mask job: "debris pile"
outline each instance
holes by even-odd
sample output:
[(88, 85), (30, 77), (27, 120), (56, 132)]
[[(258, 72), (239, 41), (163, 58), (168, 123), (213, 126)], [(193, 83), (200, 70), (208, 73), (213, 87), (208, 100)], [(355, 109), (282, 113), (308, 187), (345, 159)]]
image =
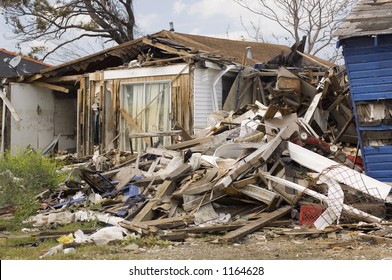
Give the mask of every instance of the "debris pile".
[[(293, 62), (304, 58), (302, 53), (294, 48), (293, 53), (285, 57), (279, 57), (267, 63), (244, 68), (234, 83), (224, 105), (225, 111), (213, 113), (209, 119), (210, 127), (200, 131), (193, 137), (164, 146), (158, 143), (147, 147), (139, 153), (111, 151), (102, 155), (95, 155), (86, 162), (67, 167), (73, 170), (65, 182), (53, 193), (46, 192), (39, 197), (44, 211), (29, 220), (36, 227), (44, 227), (53, 224), (62, 224), (95, 219), (113, 226), (117, 237), (122, 238), (122, 229), (142, 235), (153, 234), (168, 240), (184, 240), (188, 234), (213, 233), (223, 233), (217, 241), (221, 243), (233, 242), (266, 226), (288, 226), (300, 224), (306, 227), (315, 226), (314, 232), (321, 232), (332, 226), (362, 222), (379, 223), (388, 219), (385, 201), (391, 190), (390, 186), (365, 175), (362, 171), (345, 71), (336, 68), (322, 69), (293, 67)], [(89, 242), (95, 239), (79, 232), (72, 238)], [(145, 133), (143, 137), (149, 138), (151, 134)]]

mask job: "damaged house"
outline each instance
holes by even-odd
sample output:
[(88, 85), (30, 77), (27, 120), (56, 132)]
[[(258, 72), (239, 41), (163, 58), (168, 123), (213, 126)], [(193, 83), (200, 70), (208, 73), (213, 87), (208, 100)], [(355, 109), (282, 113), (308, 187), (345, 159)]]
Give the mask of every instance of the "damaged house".
[(347, 69), (352, 99), (352, 103), (362, 156), (366, 174), (381, 181), (392, 182), (392, 89), (391, 85), (392, 51), (392, 20), (390, 16), (392, 9), (392, 0), (375, 0), (373, 1), (360, 1), (340, 26), (335, 34), (339, 39), (339, 45), (343, 47), (343, 52)]
[[(207, 116), (222, 109), (235, 110), (256, 100), (262, 100), (267, 107), (270, 103), (269, 99), (273, 91), (272, 82), (278, 75), (275, 69), (264, 69), (267, 61), (278, 67), (285, 59), (300, 65), (311, 65), (306, 74), (308, 80), (316, 83), (325, 75), (323, 71), (332, 65), (326, 61), (303, 54), (300, 46), (294, 52), (287, 46), (213, 38), (165, 31), (161, 32), (125, 43), (65, 64), (45, 69), (36, 74), (8, 80), (8, 96), (21, 91), (26, 93), (37, 92), (46, 96), (53, 94), (54, 99), (47, 104), (37, 104), (34, 108), (34, 114), (42, 116), (35, 124), (16, 123), (15, 118), (9, 118), (5, 126), (23, 128), (20, 135), (6, 134), (4, 139), (5, 147), (30, 145), (35, 148), (43, 148), (57, 136), (60, 150), (76, 150), (79, 156), (92, 155), (96, 146), (101, 152), (116, 148), (123, 150), (141, 150), (147, 145), (159, 143), (167, 145), (176, 139), (188, 140), (190, 136), (207, 127)], [(301, 86), (299, 80), (291, 74), (282, 72), (280, 81), (282, 89), (280, 98), (284, 99), (297, 110), (303, 101), (299, 96), (286, 98), (293, 87)], [(254, 67), (265, 70), (260, 74), (251, 72)], [(311, 89), (306, 92), (310, 98), (314, 96), (315, 90)], [(352, 132), (344, 136), (354, 139), (356, 133)], [(23, 143), (16, 142), (15, 138), (23, 139)], [(37, 135), (33, 137), (23, 137), (23, 135)], [(38, 130), (37, 134), (31, 130)]]

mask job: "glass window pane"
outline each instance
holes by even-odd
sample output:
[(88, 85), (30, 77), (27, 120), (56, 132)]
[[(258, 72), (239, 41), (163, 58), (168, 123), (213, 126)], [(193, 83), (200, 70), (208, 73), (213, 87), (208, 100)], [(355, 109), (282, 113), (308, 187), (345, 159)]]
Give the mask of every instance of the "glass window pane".
[[(120, 106), (134, 122), (131, 126), (122, 115), (120, 123), (121, 131), (124, 131), (121, 136), (120, 141), (120, 148), (124, 150), (130, 150), (130, 145), (128, 137), (129, 133), (152, 132), (162, 132), (170, 130), (170, 85), (169, 81), (164, 83), (148, 83), (128, 84), (122, 85), (122, 90), (120, 96)], [(142, 139), (132, 139), (132, 147), (135, 151), (144, 149), (146, 145), (145, 141)], [(153, 139), (155, 143), (158, 140), (163, 144), (170, 144), (170, 137), (162, 137), (161, 139)]]

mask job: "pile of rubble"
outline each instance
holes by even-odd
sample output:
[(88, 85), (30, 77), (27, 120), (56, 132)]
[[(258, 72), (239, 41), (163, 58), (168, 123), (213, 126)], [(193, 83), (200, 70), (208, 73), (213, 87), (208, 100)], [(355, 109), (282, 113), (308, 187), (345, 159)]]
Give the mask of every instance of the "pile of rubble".
[[(388, 220), (387, 198), (391, 190), (390, 186), (367, 176), (363, 173), (354, 129), (350, 131), (353, 119), (345, 74), (334, 68), (327, 70), (315, 83), (312, 79), (314, 72), (284, 68), (266, 69), (254, 69), (236, 80), (243, 86), (255, 78), (262, 96), (254, 96), (254, 103), (243, 105), (240, 110), (213, 113), (209, 121), (211, 126), (193, 137), (185, 136), (182, 141), (166, 146), (153, 145), (136, 154), (111, 150), (103, 155), (95, 155), (86, 162), (65, 167), (72, 171), (66, 181), (54, 192), (45, 192), (40, 197), (44, 210), (38, 215), (30, 219), (34, 227), (45, 227), (54, 224), (62, 224), (95, 219), (113, 226), (104, 228), (89, 237), (79, 230), (68, 238), (74, 242), (95, 242), (101, 244), (114, 239), (120, 239), (130, 232), (142, 235), (156, 235), (163, 239), (181, 241), (191, 234), (221, 233), (217, 243), (233, 242), (266, 226), (277, 226), (288, 227), (299, 224), (308, 228), (314, 226), (312, 233), (358, 222), (381, 223)], [(391, 241), (390, 237), (379, 237)], [(147, 132), (143, 137), (150, 137)], [(244, 91), (246, 96), (252, 96)]]

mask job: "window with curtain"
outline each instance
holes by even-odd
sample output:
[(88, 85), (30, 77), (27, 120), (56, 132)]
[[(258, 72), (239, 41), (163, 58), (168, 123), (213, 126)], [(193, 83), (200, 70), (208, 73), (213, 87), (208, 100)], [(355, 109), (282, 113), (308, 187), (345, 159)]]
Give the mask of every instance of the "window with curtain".
[[(120, 123), (122, 134), (120, 140), (120, 148), (124, 150), (130, 150), (130, 141), (128, 137), (130, 133), (153, 132), (159, 132), (170, 131), (170, 99), (170, 82), (153, 82), (149, 83), (139, 83), (123, 84), (121, 88), (120, 101), (121, 110), (122, 108), (128, 116), (124, 117), (122, 114)], [(133, 150), (139, 151), (145, 148), (146, 144), (144, 139), (139, 138), (131, 140)], [(154, 142), (158, 141), (162, 144), (168, 144), (171, 138), (167, 137), (163, 137), (159, 139), (154, 137)]]

